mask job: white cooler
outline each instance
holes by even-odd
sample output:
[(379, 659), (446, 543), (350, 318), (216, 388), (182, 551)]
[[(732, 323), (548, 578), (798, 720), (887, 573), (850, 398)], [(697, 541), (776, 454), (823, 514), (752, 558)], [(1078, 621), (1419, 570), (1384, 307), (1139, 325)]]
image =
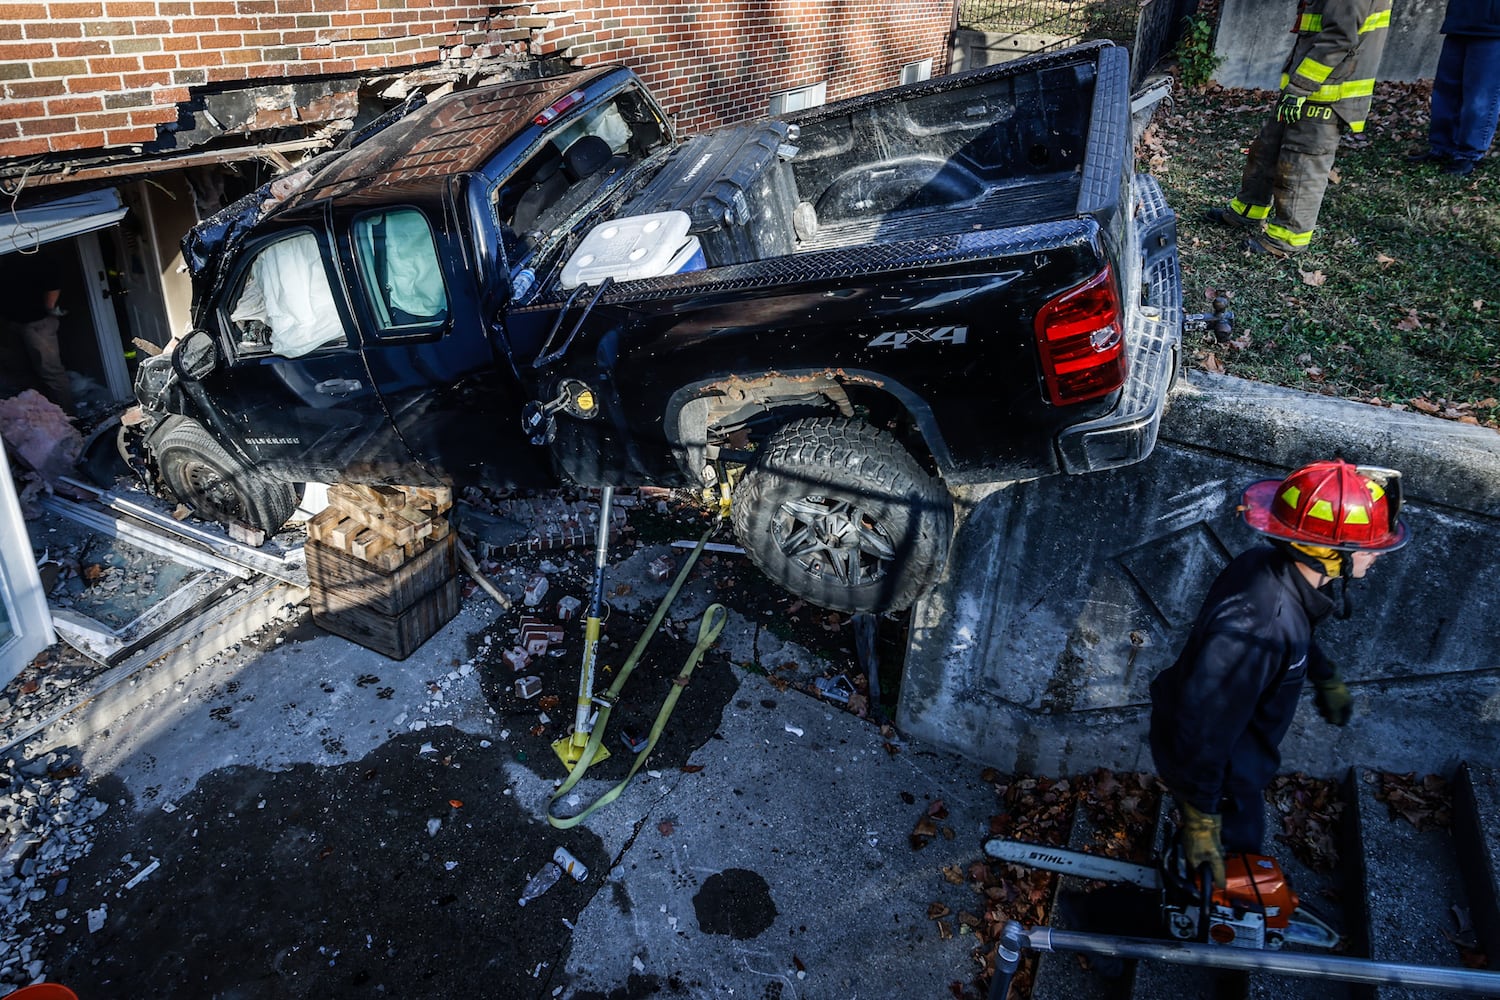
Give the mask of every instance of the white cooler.
[(590, 230), (563, 268), (561, 278), (562, 287), (570, 289), (582, 285), (597, 284), (608, 278), (625, 281), (704, 269), (705, 263), (698, 238), (687, 233), (692, 221), (683, 210), (658, 213), (620, 218), (601, 224)]

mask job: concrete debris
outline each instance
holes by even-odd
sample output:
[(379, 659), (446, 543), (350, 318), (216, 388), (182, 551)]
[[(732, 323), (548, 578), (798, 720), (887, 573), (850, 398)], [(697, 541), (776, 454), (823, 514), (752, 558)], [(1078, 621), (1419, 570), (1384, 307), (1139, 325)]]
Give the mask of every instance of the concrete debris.
[[(33, 760), (16, 753), (0, 760), (0, 914), (0, 993), (7, 993), (45, 978), (42, 957), (45, 934), (62, 930), (56, 923), (67, 917), (54, 900), (68, 898), (66, 873), (73, 862), (91, 852), (96, 820), (108, 810), (105, 804), (82, 794), (86, 783), (69, 754), (56, 750)], [(92, 911), (87, 916), (90, 931), (97, 930), (95, 917)], [(102, 927), (104, 916), (101, 912), (96, 922)]]

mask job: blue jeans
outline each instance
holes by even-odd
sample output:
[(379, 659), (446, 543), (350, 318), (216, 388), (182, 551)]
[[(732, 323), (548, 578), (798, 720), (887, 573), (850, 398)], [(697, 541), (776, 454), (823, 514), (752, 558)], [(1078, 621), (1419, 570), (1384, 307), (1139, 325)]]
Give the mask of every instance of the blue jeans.
[(1448, 34), (1444, 39), (1434, 82), (1431, 104), (1430, 144), (1432, 152), (1457, 160), (1478, 161), (1485, 155), (1493, 139), (1500, 116), (1500, 38)]

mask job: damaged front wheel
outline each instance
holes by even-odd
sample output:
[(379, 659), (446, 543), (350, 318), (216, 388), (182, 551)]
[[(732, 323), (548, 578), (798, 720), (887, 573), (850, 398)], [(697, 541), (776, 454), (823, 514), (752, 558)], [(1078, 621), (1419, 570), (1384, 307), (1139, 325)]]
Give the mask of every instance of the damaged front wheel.
[(173, 494), (203, 519), (225, 523), (243, 523), (272, 534), (280, 528), (296, 508), (298, 495), (291, 485), (253, 472), (231, 456), (199, 425), (185, 421), (167, 430), (152, 447), (162, 479)]

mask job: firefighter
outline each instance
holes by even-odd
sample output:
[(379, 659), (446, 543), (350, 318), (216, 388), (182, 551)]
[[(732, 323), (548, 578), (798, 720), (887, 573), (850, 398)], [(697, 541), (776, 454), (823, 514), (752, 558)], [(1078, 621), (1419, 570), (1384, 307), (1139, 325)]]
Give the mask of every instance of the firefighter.
[(1245, 249), (1285, 257), (1305, 250), (1309, 245), (1340, 140), (1340, 121), (1356, 134), (1364, 130), (1377, 71), (1389, 29), (1391, 0), (1302, 0), (1294, 29), (1297, 39), (1281, 76), (1281, 93), (1273, 113), (1249, 147), (1238, 194), (1225, 207), (1208, 210), (1210, 220), (1246, 231)]
[(1343, 727), (1352, 715), (1352, 697), (1338, 670), (1314, 642), (1313, 627), (1335, 609), (1334, 580), (1343, 588), (1341, 618), (1349, 615), (1347, 581), (1362, 578), (1379, 555), (1405, 545), (1409, 532), (1400, 519), (1400, 474), (1391, 470), (1358, 467), (1338, 459), (1310, 464), (1281, 479), (1250, 484), (1239, 509), (1249, 527), (1271, 540), (1236, 557), (1214, 581), (1178, 659), (1155, 678), (1151, 686), (1150, 746), (1159, 774), (1174, 795), (1183, 817), (1178, 839), (1190, 872), (1210, 864), (1216, 886), (1224, 887), (1224, 851), (1260, 853), (1264, 830), (1264, 791), (1280, 765), (1279, 745), (1289, 728), (1306, 678), (1313, 683), (1316, 707), (1326, 721)]

